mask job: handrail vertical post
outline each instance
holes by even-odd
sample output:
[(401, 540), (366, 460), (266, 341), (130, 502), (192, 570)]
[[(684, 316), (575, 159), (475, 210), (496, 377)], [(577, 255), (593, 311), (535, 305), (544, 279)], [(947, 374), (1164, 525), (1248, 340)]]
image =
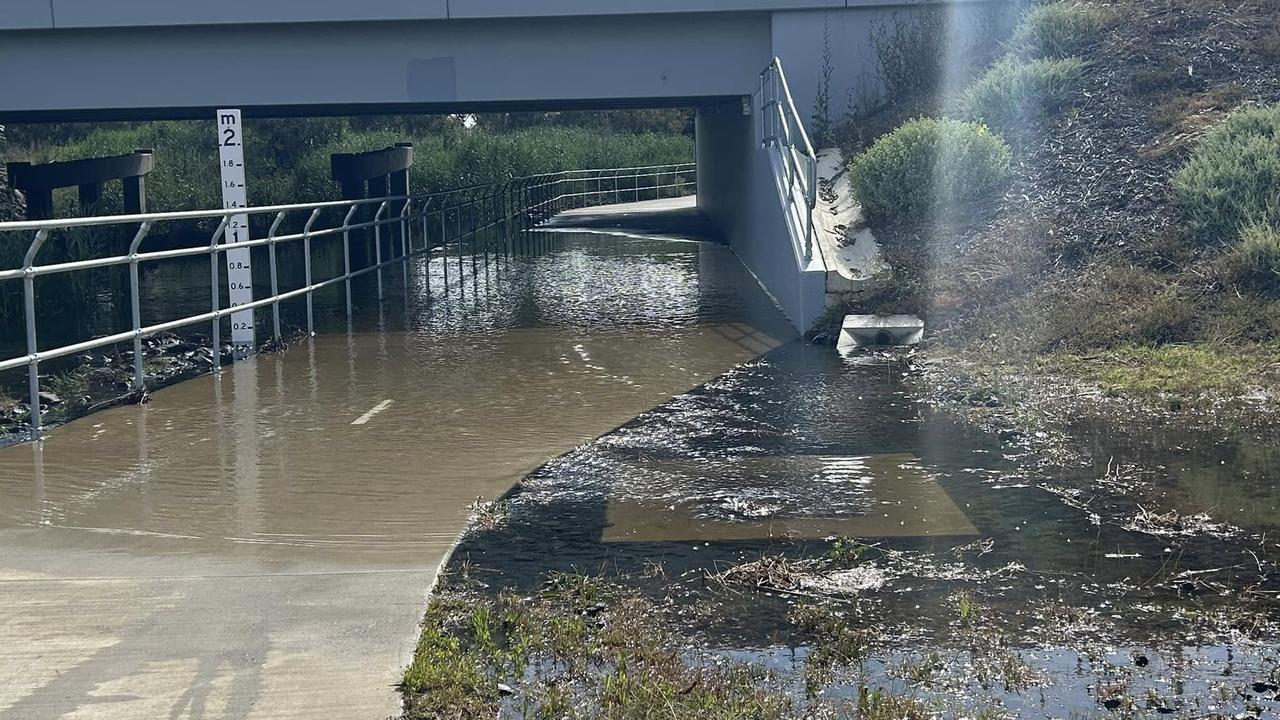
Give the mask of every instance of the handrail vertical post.
[(35, 258), (48, 236), (48, 230), (41, 230), (37, 232), (24, 258), (24, 275), (23, 279), (27, 350), (29, 358), (28, 367), (29, 412), (30, 438), (37, 441), (42, 433), (42, 413), (39, 384), (39, 363), (35, 305), (34, 270), (33, 270)]
[(388, 206), (388, 202), (384, 201), (380, 205), (374, 217), (375, 263), (375, 271), (377, 283), (377, 296), (380, 301), (384, 298), (381, 245), (381, 231), (382, 223), (381, 219)]
[(304, 253), (304, 268), (306, 289), (306, 306), (308, 335), (314, 335), (314, 321), (313, 302), (314, 286), (312, 268), (312, 254), (311, 249), (312, 245), (311, 234), (313, 225), (321, 213), (321, 208), (315, 208), (304, 227), (303, 235)]
[(408, 199), (403, 204), (401, 211), (400, 220), (401, 231), (400, 236), (400, 246), (401, 251), (400, 262), (402, 269), (402, 277), (404, 292), (407, 298), (409, 291), (409, 274), (408, 267), (409, 239), (410, 225), (408, 219), (408, 215), (411, 203)]
[(454, 208), (454, 221), (455, 239), (457, 247), (458, 275), (458, 281), (460, 292), (464, 291), (463, 274), (463, 258), (462, 205), (460, 201), (456, 201)]
[(478, 203), (481, 199), (475, 197), (473, 192), (473, 198), (468, 206), (468, 223), (470, 239), (469, 246), (471, 255), (472, 277), (473, 290), (478, 291), (478, 270), (479, 266), (478, 251), (483, 251), (483, 247), (479, 247), (478, 224)]
[(447, 196), (443, 196), (440, 207), (438, 211), (440, 223), (440, 239), (442, 255), (443, 277), (443, 281), (445, 285), (445, 294), (447, 298), (449, 277), (448, 279), (449, 266), (447, 240), (446, 209)]
[(141, 329), (140, 288), (140, 277), (138, 251), (141, 242), (148, 232), (151, 226), (151, 221), (143, 221), (129, 247), (130, 269), (130, 294), (132, 329), (134, 333), (133, 343), (134, 359), (134, 391), (145, 389), (145, 382)]
[(229, 223), (229, 216), (224, 216), (218, 227), (212, 235), (209, 249), (210, 259), (211, 285), (211, 308), (213, 315), (211, 323), (212, 368), (215, 373), (221, 370), (221, 317), (219, 313), (220, 305), (219, 238), (223, 236)]
[(280, 211), (270, 227), (268, 234), (269, 241), (268, 246), (271, 289), (274, 300), (272, 304), (273, 338), (277, 341), (281, 340), (281, 327), (279, 301), (278, 265), (277, 258), (276, 233), (286, 215), (285, 211)]
[(343, 259), (346, 311), (349, 322), (353, 314), (350, 252), (350, 229), (351, 219), (361, 205), (352, 204), (345, 215), (342, 228), (343, 248)]
[(431, 287), (431, 246), (429, 238), (428, 222), (429, 218), (429, 198), (423, 201), (421, 208), (423, 251), (426, 257), (425, 262), (425, 286), (428, 297), (430, 297)]

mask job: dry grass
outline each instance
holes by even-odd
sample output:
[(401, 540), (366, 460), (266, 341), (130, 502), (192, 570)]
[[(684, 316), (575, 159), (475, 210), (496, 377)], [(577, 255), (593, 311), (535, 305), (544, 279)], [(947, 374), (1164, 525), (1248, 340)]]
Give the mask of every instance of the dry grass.
[(781, 555), (766, 555), (757, 560), (735, 565), (718, 573), (710, 574), (708, 579), (724, 587), (739, 589), (744, 588), (799, 593), (803, 592), (806, 585), (806, 580), (810, 580), (828, 564), (824, 560), (814, 559), (793, 560)]
[(1185, 150), (1202, 137), (1207, 130), (1220, 122), (1247, 99), (1248, 94), (1244, 87), (1235, 83), (1229, 83), (1203, 92), (1175, 95), (1157, 104), (1151, 112), (1151, 121), (1164, 130), (1139, 151), (1144, 155), (1152, 157)]

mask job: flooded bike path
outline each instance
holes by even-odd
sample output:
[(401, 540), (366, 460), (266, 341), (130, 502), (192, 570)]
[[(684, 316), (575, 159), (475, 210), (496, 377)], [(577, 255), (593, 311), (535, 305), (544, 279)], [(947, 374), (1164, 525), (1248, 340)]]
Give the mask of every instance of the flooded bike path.
[(728, 250), (715, 244), (557, 233), (538, 255), (477, 265), (466, 257), (461, 289), (455, 256), (447, 295), (441, 259), (431, 264), (431, 300), (423, 267), (414, 267), (404, 299), (388, 297), (379, 317), (363, 318), (351, 332), (324, 333), (279, 355), (263, 356), (157, 392), (147, 406), (115, 408), (57, 429), (41, 443), (0, 449), (0, 718), (309, 717), (384, 717), (399, 710), (393, 684), (412, 647), (427, 588), (476, 497), (495, 498), (541, 464), (777, 345), (789, 334), (785, 322)]

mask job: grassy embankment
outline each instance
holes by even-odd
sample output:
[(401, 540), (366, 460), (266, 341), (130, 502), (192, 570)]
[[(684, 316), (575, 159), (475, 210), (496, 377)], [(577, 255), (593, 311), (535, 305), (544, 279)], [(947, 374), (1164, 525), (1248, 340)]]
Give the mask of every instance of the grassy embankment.
[[(1280, 8), (1268, 0), (1227, 4), (1208, 0), (1126, 1), (1111, 4), (1062, 2), (1039, 6), (1021, 19), (998, 59), (966, 85), (948, 89), (911, 80), (930, 66), (897, 46), (920, 35), (919, 29), (878, 37), (877, 44), (894, 103), (850, 119), (836, 132), (850, 155), (852, 179), (895, 270), (891, 290), (850, 310), (920, 312), (930, 324), (932, 373), (965, 373), (964, 381), (981, 385), (1021, 372), (1086, 381), (1113, 395), (1223, 398), (1280, 389), (1280, 81)], [(949, 120), (929, 128), (914, 118), (923, 113)]]

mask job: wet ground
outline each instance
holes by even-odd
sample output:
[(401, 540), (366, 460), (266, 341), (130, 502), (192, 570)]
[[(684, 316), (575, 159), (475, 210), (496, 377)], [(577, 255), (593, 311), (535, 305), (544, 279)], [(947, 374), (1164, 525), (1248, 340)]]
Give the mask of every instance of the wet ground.
[(421, 263), (412, 271), (408, 293), (391, 281), (388, 301), (361, 316), (350, 330), (330, 324), (312, 341), (156, 392), (149, 405), (112, 408), (55, 430), (41, 443), (0, 448), (0, 719), (71, 717), (265, 717), (384, 717), (399, 711), (393, 686), (407, 660), (435, 569), (459, 533), (473, 499), (497, 497), (543, 463), (779, 344), (791, 331), (729, 251), (718, 244), (560, 233), (540, 235), (533, 253), (487, 264), (466, 261), (460, 287), (455, 257), (447, 295), (440, 258), (432, 261), (430, 294)]
[[(919, 700), (941, 717), (1038, 717), (1275, 717), (1280, 711), (1280, 575), (1280, 519), (1274, 442), (1244, 434), (1194, 438), (1188, 433), (1109, 433), (1100, 426), (1082, 437), (1112, 466), (1047, 467), (1028, 454), (929, 410), (910, 381), (910, 363), (890, 353), (840, 358), (831, 349), (792, 342), (644, 415), (622, 428), (537, 470), (505, 500), (503, 520), (473, 530), (452, 558), (453, 569), (490, 587), (535, 594), (551, 571), (596, 574), (617, 580), (666, 609), (688, 645), (768, 667), (810, 710), (842, 698), (856, 705), (861, 693), (880, 691)], [(869, 650), (806, 696), (813, 663), (833, 634), (808, 635), (796, 622), (796, 608), (833, 608), (845, 630), (858, 633)]]

